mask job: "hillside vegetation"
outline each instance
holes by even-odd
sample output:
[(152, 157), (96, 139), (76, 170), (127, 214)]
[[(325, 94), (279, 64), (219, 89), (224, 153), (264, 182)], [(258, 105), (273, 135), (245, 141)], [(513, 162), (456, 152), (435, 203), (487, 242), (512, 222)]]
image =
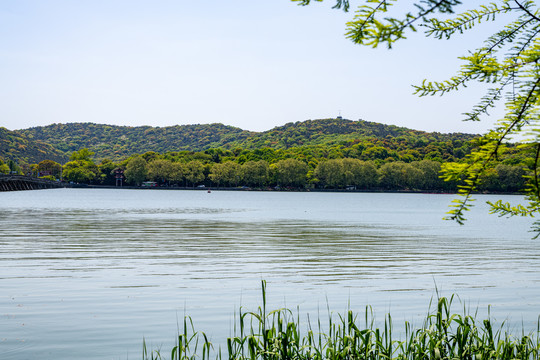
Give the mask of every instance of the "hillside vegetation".
[[(221, 124), (186, 125), (166, 127), (157, 127), (143, 126), (139, 127), (117, 126), (88, 123), (57, 124), (41, 127), (36, 127), (15, 131), (21, 143), (50, 144), (52, 148), (43, 148), (43, 152), (27, 154), (2, 151), (0, 157), (20, 159), (36, 162), (54, 158), (45, 154), (50, 151), (56, 160), (61, 152), (66, 160), (73, 152), (86, 147), (95, 153), (95, 160), (105, 159), (120, 160), (137, 153), (141, 154), (150, 151), (161, 153), (180, 151), (201, 151), (214, 148), (255, 150), (264, 148), (287, 149), (302, 147), (315, 147), (328, 149), (330, 147), (349, 148), (355, 152), (368, 150), (366, 156), (384, 159), (392, 156), (396, 160), (421, 160), (431, 153), (430, 158), (438, 157), (442, 160), (452, 160), (462, 158), (469, 150), (467, 143), (475, 137), (470, 134), (450, 134), (430, 133), (394, 126), (365, 121), (354, 121), (338, 119), (323, 119), (291, 123), (263, 132), (252, 132)], [(14, 142), (11, 147), (19, 147), (18, 143)]]
[(19, 132), (11, 131), (0, 126), (0, 158), (6, 160), (11, 160), (16, 162), (29, 163), (38, 162), (47, 159), (53, 160), (59, 162), (64, 162), (70, 157), (66, 153), (57, 149), (53, 146), (39, 139), (32, 139)]
[[(91, 123), (57, 124), (12, 132), (6, 130), (0, 133), (0, 137), (5, 145), (0, 156), (7, 160), (0, 172), (12, 171), (76, 183), (114, 186), (118, 183), (117, 176), (128, 184), (137, 186), (150, 181), (154, 186), (193, 187), (197, 186), (266, 188), (277, 189), (328, 189), (378, 191), (456, 191), (458, 185), (456, 181), (445, 182), (439, 177), (442, 166), (455, 163), (466, 165), (470, 158), (466, 156), (481, 144), (482, 139), (469, 134), (450, 134), (430, 133), (370, 122), (335, 119), (324, 119), (291, 123), (263, 132), (256, 133), (220, 124), (175, 126), (171, 127), (135, 127), (100, 125)], [(530, 173), (530, 154), (520, 152), (514, 144), (504, 144), (506, 154), (500, 157), (501, 164), (487, 170), (480, 180), (479, 191), (491, 191), (515, 192), (524, 189), (524, 176)]]
[(117, 126), (89, 123), (70, 123), (68, 124), (55, 124), (47, 126), (18, 130), (17, 132), (32, 140), (45, 142), (62, 152), (68, 157), (72, 153), (82, 148), (87, 148), (94, 152), (98, 159), (108, 158), (116, 160), (127, 157), (135, 153), (143, 153), (149, 151), (161, 152), (188, 150), (198, 150), (215, 147), (221, 147), (232, 141), (241, 141), (254, 133), (237, 128), (221, 124), (189, 125), (162, 127), (143, 126), (139, 127)]

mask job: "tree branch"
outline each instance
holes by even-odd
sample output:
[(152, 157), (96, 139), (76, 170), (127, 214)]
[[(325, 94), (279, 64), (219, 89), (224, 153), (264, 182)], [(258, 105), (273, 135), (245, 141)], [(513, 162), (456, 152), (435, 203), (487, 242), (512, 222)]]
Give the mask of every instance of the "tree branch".
[(537, 21), (540, 21), (540, 18), (535, 15), (532, 13), (525, 7), (519, 2), (516, 0), (513, 1), (518, 5), (518, 7), (526, 13), (531, 17)]

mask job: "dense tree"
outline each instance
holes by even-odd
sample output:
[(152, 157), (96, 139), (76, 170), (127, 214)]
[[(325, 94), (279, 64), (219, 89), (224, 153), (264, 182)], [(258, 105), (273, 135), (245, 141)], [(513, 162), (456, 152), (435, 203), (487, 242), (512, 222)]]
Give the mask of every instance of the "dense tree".
[(21, 172), (21, 168), (13, 159), (9, 159), (7, 162), (7, 164), (9, 168), (11, 174), (20, 174)]
[(379, 182), (381, 186), (387, 189), (402, 189), (406, 187), (405, 182), (405, 176), (403, 167), (407, 164), (406, 163), (400, 162), (394, 162), (390, 163), (387, 163), (381, 166), (380, 171), (380, 178)]
[(185, 172), (183, 164), (178, 162), (173, 162), (171, 165), (171, 169), (169, 181), (170, 181), (176, 184), (176, 185), (180, 184), (184, 181), (185, 177)]
[(322, 184), (320, 185), (326, 186), (331, 188), (335, 188), (340, 187), (344, 185), (343, 176), (343, 168), (340, 159), (331, 159), (329, 160), (320, 162), (317, 166), (313, 174), (316, 180)]
[(277, 183), (281, 186), (286, 186), (301, 187), (305, 186), (307, 179), (307, 175), (308, 169), (307, 165), (303, 162), (296, 159), (284, 159), (286, 160), (281, 160), (274, 164), (274, 169)]
[(0, 174), (8, 174), (10, 171), (10, 169), (8, 165), (4, 163), (4, 162), (1, 158), (0, 161)]
[(367, 162), (356, 159), (345, 158), (343, 159), (333, 159), (319, 163), (314, 172), (314, 176), (320, 186), (324, 186), (332, 188), (336, 188), (352, 186), (359, 189), (368, 189), (377, 186), (378, 182), (378, 174), (377, 169), (373, 162)]
[(105, 185), (116, 185), (116, 175), (114, 170), (118, 168), (118, 164), (113, 163), (110, 159), (103, 159), (98, 166), (99, 172), (100, 172), (99, 177), (100, 184)]
[(521, 191), (525, 189), (526, 178), (525, 177), (527, 174), (523, 167), (524, 166), (514, 166), (503, 164), (499, 164), (495, 167), (499, 180), (499, 187), (500, 191), (507, 192), (514, 192)]
[(269, 175), (269, 165), (267, 161), (263, 160), (258, 161), (248, 161), (242, 165), (242, 176), (244, 181), (246, 185), (251, 186), (256, 186), (261, 187), (267, 183)]
[[(138, 184), (145, 180), (153, 180), (163, 184), (194, 186), (198, 184), (211, 182), (217, 186), (232, 186), (245, 185), (261, 187), (271, 183), (286, 187), (301, 187), (308, 181), (317, 187), (335, 189), (342, 188), (371, 189), (381, 187), (385, 189), (399, 190), (453, 191), (457, 188), (455, 182), (443, 182), (439, 175), (441, 162), (430, 160), (403, 162), (388, 158), (381, 162), (380, 170), (374, 161), (363, 161), (356, 158), (345, 158), (327, 159), (340, 153), (352, 155), (360, 152), (335, 151), (329, 147), (307, 147), (266, 151), (236, 149), (236, 156), (230, 151), (208, 151), (199, 155), (193, 152), (177, 152), (164, 154), (154, 153), (147, 153), (147, 158), (154, 159), (147, 164), (142, 156), (138, 156), (140, 174), (138, 180), (134, 179), (133, 157), (119, 163), (106, 159), (97, 166), (91, 160), (91, 153), (86, 150), (76, 152), (73, 156), (74, 160), (67, 163), (64, 167), (66, 180), (76, 182), (115, 185), (115, 169), (119, 168), (126, 169), (131, 162), (130, 169), (127, 173), (129, 183)], [(504, 159), (504, 163), (484, 173), (481, 178), (482, 184), (477, 187), (479, 191), (513, 192), (522, 190), (525, 186), (522, 175), (527, 174), (523, 167), (534, 160), (529, 157), (523, 157), (516, 163), (517, 156), (511, 156)], [(262, 154), (276, 160), (270, 169), (267, 161), (263, 160), (254, 161), (250, 160), (241, 165), (240, 157), (250, 158)], [(25, 173), (31, 172), (35, 175), (48, 164), (53, 162), (45, 161), (40, 165), (26, 166)], [(219, 163), (207, 163), (209, 156), (217, 159), (214, 154), (219, 154)], [(512, 147), (507, 147), (507, 151), (513, 155), (517, 150)], [(287, 156), (294, 158), (282, 159)]]
[(524, 176), (526, 173), (522, 166), (515, 166), (503, 164), (499, 164), (495, 167), (483, 172), (481, 181), (478, 187), (480, 190), (506, 192), (516, 192), (524, 189), (525, 185), (525, 178)]
[(141, 155), (141, 157), (148, 163), (150, 163), (159, 157), (159, 155), (157, 152), (153, 151), (148, 151)]
[(89, 183), (93, 182), (98, 178), (99, 170), (91, 158), (94, 154), (94, 153), (85, 148), (75, 151), (74, 151), (70, 158), (70, 161), (65, 164), (63, 168), (63, 176), (64, 180), (77, 183)]
[(362, 161), (355, 159), (350, 159), (346, 158), (341, 160), (344, 173), (344, 177), (345, 185), (351, 185), (357, 188), (362, 189), (368, 189), (377, 186), (378, 182), (378, 173), (376, 167), (374, 163), (370, 161)]
[(430, 160), (424, 160), (417, 162), (413, 162), (412, 165), (416, 167), (423, 172), (419, 183), (417, 188), (421, 189), (432, 190), (442, 190), (452, 186), (452, 184), (446, 184), (440, 177), (441, 163), (436, 161)]
[(95, 153), (86, 148), (82, 148), (82, 149), (73, 152), (69, 159), (72, 161), (85, 161), (89, 162), (92, 161), (92, 157)]
[(147, 163), (144, 158), (140, 156), (136, 156), (128, 161), (124, 174), (128, 183), (140, 186), (146, 179), (148, 171), (147, 168)]
[(230, 156), (231, 152), (223, 149), (221, 148), (210, 148), (212, 149), (208, 149), (204, 152), (212, 157), (212, 162), (216, 163), (220, 163), (222, 158), (226, 156)]
[(184, 179), (194, 187), (205, 179), (204, 172), (204, 165), (199, 161), (193, 160), (185, 164), (184, 168)]
[(87, 162), (77, 161), (70, 161), (64, 165), (63, 170), (63, 176), (64, 180), (71, 182), (78, 183), (91, 183), (96, 180), (98, 170), (95, 164)]
[(231, 161), (226, 161), (226, 162), (214, 164), (211, 169), (210, 178), (219, 188), (220, 185), (233, 186), (237, 186), (242, 176), (241, 167), (238, 163)]
[(147, 167), (148, 173), (148, 178), (156, 182), (165, 183), (171, 180), (173, 176), (173, 170), (174, 172), (173, 164), (171, 161), (163, 159), (158, 159), (157, 156), (154, 156), (152, 161), (148, 163)]
[(400, 161), (387, 163), (381, 166), (380, 171), (380, 185), (385, 188), (390, 190), (407, 189), (413, 189), (418, 188), (417, 185), (421, 184), (422, 175), (423, 175), (422, 171), (409, 163), (405, 163)]
[(42, 176), (50, 175), (56, 179), (59, 179), (62, 175), (62, 165), (54, 161), (50, 160), (44, 160), (37, 164), (38, 165), (37, 169), (39, 174)]

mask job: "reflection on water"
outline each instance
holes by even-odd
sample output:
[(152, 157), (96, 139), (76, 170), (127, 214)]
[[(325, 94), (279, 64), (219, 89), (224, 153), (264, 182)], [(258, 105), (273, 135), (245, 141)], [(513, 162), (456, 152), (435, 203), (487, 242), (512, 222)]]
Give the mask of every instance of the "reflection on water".
[(396, 322), (418, 318), (424, 315), (436, 287), (445, 295), (456, 293), (472, 307), (494, 305), (493, 312), (533, 327), (539, 313), (540, 247), (527, 231), (530, 221), (526, 219), (501, 220), (478, 211), (467, 228), (440, 221), (451, 197), (442, 195), (219, 192), (179, 191), (85, 190), (61, 189), (42, 191), (1, 194), (0, 231), (0, 353), (5, 359), (35, 358), (40, 354), (46, 358), (126, 358), (126, 354), (137, 355), (143, 336), (150, 342), (169, 344), (174, 338), (177, 321), (186, 311), (193, 317), (198, 327), (214, 336), (215, 341), (230, 334), (232, 313), (239, 305), (254, 306), (258, 303), (260, 279), (267, 279), (271, 304), (301, 306), (301, 311), (315, 313), (327, 303), (338, 312), (349, 306), (360, 311), (370, 303), (382, 316), (390, 310)]

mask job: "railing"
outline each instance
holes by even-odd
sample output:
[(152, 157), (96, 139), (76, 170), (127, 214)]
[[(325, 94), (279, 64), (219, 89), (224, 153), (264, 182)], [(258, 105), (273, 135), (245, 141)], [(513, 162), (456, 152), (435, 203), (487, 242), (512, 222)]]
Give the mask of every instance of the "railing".
[(43, 179), (19, 175), (10, 175), (0, 174), (0, 191), (9, 191), (32, 190), (54, 188), (66, 187), (65, 183)]

